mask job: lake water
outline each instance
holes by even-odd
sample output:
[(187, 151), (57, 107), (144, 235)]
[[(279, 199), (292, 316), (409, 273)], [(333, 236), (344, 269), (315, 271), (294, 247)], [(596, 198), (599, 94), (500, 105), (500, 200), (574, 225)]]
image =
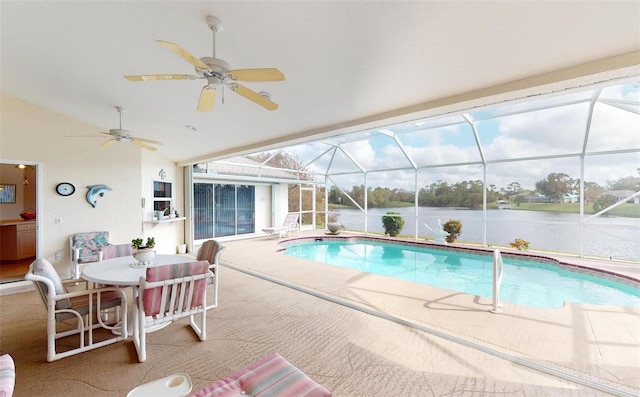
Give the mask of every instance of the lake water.
[[(604, 217), (593, 218), (585, 216), (585, 225), (582, 229), (582, 243), (581, 238), (580, 218), (579, 214), (553, 213), (549, 212), (518, 210), (487, 210), (487, 245), (508, 245), (518, 237), (530, 242), (530, 249), (546, 250), (579, 255), (581, 247), (583, 255), (628, 260), (640, 260), (640, 218)], [(366, 220), (368, 232), (384, 232), (381, 217), (388, 211), (395, 211), (400, 213), (406, 222), (401, 234), (413, 235), (417, 231), (419, 237), (436, 238), (436, 234), (425, 227), (425, 223), (433, 230), (438, 230), (438, 219), (443, 224), (450, 219), (460, 220), (463, 226), (459, 240), (470, 242), (483, 243), (484, 224), (483, 219), (483, 211), (463, 209), (418, 207), (418, 217), (413, 207), (370, 209), (367, 218), (358, 209), (337, 209), (338, 219), (347, 229), (364, 231)]]

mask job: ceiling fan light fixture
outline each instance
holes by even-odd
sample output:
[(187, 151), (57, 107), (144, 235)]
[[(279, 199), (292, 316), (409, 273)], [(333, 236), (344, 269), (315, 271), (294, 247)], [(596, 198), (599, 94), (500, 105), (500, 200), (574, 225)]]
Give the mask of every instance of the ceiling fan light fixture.
[(215, 86), (219, 85), (223, 82), (222, 81), (219, 77), (214, 75), (207, 78), (208, 86), (209, 86), (213, 89), (215, 89)]

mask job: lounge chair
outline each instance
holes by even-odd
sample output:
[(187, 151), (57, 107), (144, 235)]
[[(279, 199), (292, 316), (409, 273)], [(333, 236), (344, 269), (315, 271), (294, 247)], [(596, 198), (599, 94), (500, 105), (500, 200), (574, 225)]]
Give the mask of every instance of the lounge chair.
[(314, 381), (303, 372), (277, 353), (273, 353), (255, 362), (233, 374), (210, 385), (192, 395), (192, 397), (210, 397), (214, 396), (221, 397), (246, 396), (285, 396), (308, 397), (331, 397), (332, 395), (327, 389)]
[(299, 213), (289, 213), (285, 218), (282, 226), (278, 226), (263, 228), (262, 231), (270, 235), (278, 235), (280, 239), (285, 235), (289, 235), (290, 232), (295, 231), (299, 234), (299, 223), (298, 225)]

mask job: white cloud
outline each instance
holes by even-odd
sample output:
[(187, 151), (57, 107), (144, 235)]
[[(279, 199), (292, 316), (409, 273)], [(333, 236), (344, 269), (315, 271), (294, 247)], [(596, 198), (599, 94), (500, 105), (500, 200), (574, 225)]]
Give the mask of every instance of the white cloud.
[[(542, 180), (553, 172), (565, 173), (574, 178), (580, 178), (580, 157), (588, 125), (589, 102), (509, 115), (477, 122), (477, 128), (485, 157), (489, 162), (487, 172), (487, 184), (496, 185), (498, 189), (518, 181), (524, 188), (533, 189), (536, 181)], [(587, 155), (585, 159), (585, 180), (603, 185), (608, 181), (630, 176), (637, 176), (640, 165), (640, 153), (589, 156), (589, 152), (640, 149), (640, 115), (599, 102), (595, 107), (588, 134)], [(401, 134), (400, 139), (408, 154), (419, 167), (460, 163), (477, 162), (481, 160), (470, 125), (460, 124), (440, 128), (416, 130)], [(415, 183), (415, 174), (400, 147), (389, 137), (381, 137), (378, 132), (362, 134), (370, 140), (355, 141), (343, 137), (343, 146), (368, 171), (406, 167), (407, 170), (391, 172), (370, 172), (368, 176), (369, 183), (391, 188), (399, 187), (412, 190)], [(481, 165), (454, 167), (434, 167), (419, 170), (419, 187), (441, 180), (453, 183), (465, 180), (482, 180), (483, 174)], [(623, 106), (640, 108), (640, 89), (627, 85), (603, 89), (601, 98), (634, 100), (635, 104)], [(356, 167), (340, 154), (334, 158), (333, 171), (356, 170)], [(531, 107), (531, 102), (504, 106), (499, 110), (520, 111)], [(344, 182), (349, 186), (361, 185), (365, 179), (358, 173), (352, 177), (340, 177), (346, 181), (353, 178), (353, 183)], [(568, 95), (571, 100), (590, 98), (591, 92)], [(544, 157), (534, 161), (494, 162), (500, 160), (529, 158)], [(559, 155), (576, 155), (568, 158), (546, 158)], [(304, 155), (308, 159), (319, 155), (309, 152)], [(535, 106), (543, 105), (546, 100), (536, 100)], [(318, 164), (313, 164), (322, 174), (325, 170)], [(476, 114), (488, 115), (489, 111), (484, 110)], [(555, 103), (562, 101), (556, 97), (551, 100)], [(386, 127), (392, 132), (394, 127)]]

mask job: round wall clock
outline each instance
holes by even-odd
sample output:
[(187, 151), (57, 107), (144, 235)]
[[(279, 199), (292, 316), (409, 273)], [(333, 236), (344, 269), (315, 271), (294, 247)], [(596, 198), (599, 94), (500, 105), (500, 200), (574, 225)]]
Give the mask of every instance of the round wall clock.
[(72, 195), (75, 191), (75, 188), (73, 184), (66, 182), (62, 182), (64, 183), (59, 183), (56, 187), (56, 192), (60, 195), (64, 196), (68, 196)]

